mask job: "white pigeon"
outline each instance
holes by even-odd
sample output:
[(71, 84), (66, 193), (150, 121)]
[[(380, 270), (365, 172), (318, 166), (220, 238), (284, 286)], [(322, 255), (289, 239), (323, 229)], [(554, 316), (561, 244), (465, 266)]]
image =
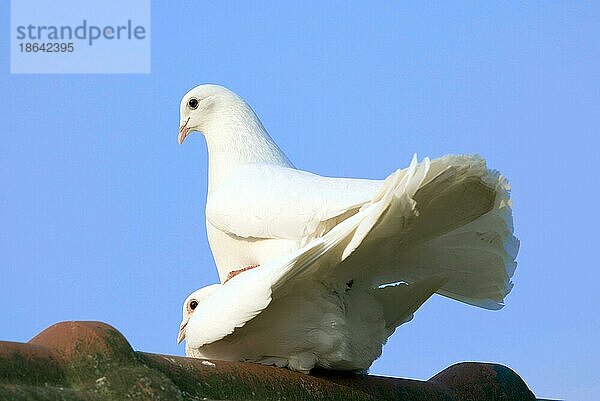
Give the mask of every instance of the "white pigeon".
[(183, 96), (180, 108), (181, 122), (178, 139), (181, 144), (190, 132), (199, 131), (205, 135), (209, 153), (209, 180), (206, 213), (208, 237), (222, 282), (193, 292), (184, 303), (179, 341), (186, 339), (186, 352), (189, 356), (229, 360), (246, 360), (288, 367), (305, 373), (316, 366), (330, 369), (365, 370), (380, 355), (382, 346), (397, 326), (411, 319), (415, 310), (435, 292), (482, 308), (499, 309), (513, 285), (510, 280), (515, 270), (518, 241), (513, 235), (512, 219), (507, 181), (498, 173), (487, 169), (483, 160), (475, 156), (450, 156), (419, 162), (415, 156), (409, 168), (397, 171), (382, 181), (323, 177), (295, 169), (270, 137), (251, 108), (236, 94), (221, 86), (201, 84)]

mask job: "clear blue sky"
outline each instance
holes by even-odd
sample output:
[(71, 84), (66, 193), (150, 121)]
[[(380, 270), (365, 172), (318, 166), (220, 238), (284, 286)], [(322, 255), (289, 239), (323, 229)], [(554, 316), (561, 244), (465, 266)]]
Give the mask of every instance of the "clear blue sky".
[[(120, 329), (137, 350), (182, 355), (183, 347), (176, 345), (181, 303), (191, 290), (218, 280), (205, 235), (204, 214), (208, 157), (202, 135), (194, 135), (182, 146), (177, 145), (179, 98), (194, 85), (208, 82), (226, 85), (243, 96), (254, 108), (271, 134), (298, 167), (324, 175), (380, 178), (408, 164), (413, 153), (433, 157), (449, 153), (479, 153), (510, 179), (513, 187), (515, 227), (522, 244), (514, 287), (503, 310), (494, 313), (435, 296), (391, 338), (371, 373), (425, 379), (449, 365), (462, 360), (491, 361), (506, 364), (521, 374), (538, 396), (592, 401), (600, 392), (599, 310), (598, 181), (600, 118), (600, 7), (597, 2), (536, 2), (522, 3), (458, 2), (423, 5), (393, 5), (388, 2), (372, 2), (362, 7), (341, 2), (236, 3), (216, 6), (203, 2), (154, 2), (152, 10), (152, 73), (148, 75), (10, 75), (7, 40), (0, 41), (0, 180), (0, 339), (24, 342), (49, 325), (62, 320), (102, 320)], [(0, 7), (2, 33), (8, 36), (9, 9), (6, 0)]]

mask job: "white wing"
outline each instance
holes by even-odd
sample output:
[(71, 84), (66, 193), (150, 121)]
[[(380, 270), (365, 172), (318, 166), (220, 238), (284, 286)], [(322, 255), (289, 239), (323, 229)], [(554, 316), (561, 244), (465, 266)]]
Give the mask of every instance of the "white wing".
[(417, 283), (434, 276), (440, 276), (448, 280), (437, 292), (442, 295), (483, 308), (498, 309), (502, 307), (504, 299), (512, 287), (511, 279), (515, 270), (519, 241), (514, 237), (508, 182), (497, 172), (488, 170), (483, 159), (477, 156), (447, 156), (431, 161), (425, 179), (409, 181), (419, 185), (415, 193), (410, 183), (407, 190), (399, 186), (386, 211), (374, 224), (365, 227), (346, 250), (354, 253), (335, 270), (341, 282), (351, 279), (375, 287), (380, 285), (398, 282)]
[(442, 285), (437, 293), (484, 308), (498, 309), (512, 287), (511, 278), (514, 273), (518, 242), (513, 233), (508, 184), (498, 173), (488, 170), (481, 158), (469, 156), (448, 156), (431, 162), (427, 158), (420, 164), (414, 159), (409, 168), (392, 174), (381, 184), (378, 192), (356, 213), (340, 222), (324, 235), (311, 241), (307, 245), (288, 255), (245, 272), (224, 284), (212, 294), (192, 316), (188, 325), (188, 347), (197, 348), (223, 338), (261, 313), (273, 299), (294, 288), (292, 280), (328, 280), (332, 282), (356, 281), (354, 285), (369, 288), (395, 282), (422, 283), (432, 279)]
[(267, 307), (271, 301), (272, 289), (272, 278), (273, 272), (279, 270), (283, 272), (288, 271), (296, 266), (301, 267), (304, 255), (321, 252), (323, 246), (321, 238), (317, 240), (290, 255), (263, 265), (258, 268), (247, 271), (222, 285), (207, 298), (189, 319), (186, 338), (188, 348), (197, 348), (216, 341), (232, 333), (237, 327), (241, 327)]
[[(371, 200), (384, 181), (373, 180), (324, 177), (291, 168), (264, 164), (248, 164), (236, 169), (208, 196), (206, 211), (208, 221), (219, 230), (241, 237), (292, 239), (301, 239), (320, 235), (314, 235), (322, 223), (350, 211), (355, 210)], [(330, 229), (335, 222), (324, 230)]]
[(339, 223), (322, 237), (313, 240), (303, 247), (290, 254), (251, 270), (245, 272), (225, 283), (208, 297), (189, 319), (186, 338), (187, 347), (198, 348), (219, 340), (228, 335), (261, 313), (271, 302), (272, 297), (276, 297), (290, 289), (290, 283), (300, 274), (304, 280), (307, 276), (320, 277), (333, 269), (348, 256), (369, 228), (378, 221), (388, 208), (395, 193), (404, 190), (413, 195), (423, 179), (428, 167), (428, 161), (418, 166), (415, 159), (406, 174), (396, 173), (386, 179), (379, 194), (357, 213)]

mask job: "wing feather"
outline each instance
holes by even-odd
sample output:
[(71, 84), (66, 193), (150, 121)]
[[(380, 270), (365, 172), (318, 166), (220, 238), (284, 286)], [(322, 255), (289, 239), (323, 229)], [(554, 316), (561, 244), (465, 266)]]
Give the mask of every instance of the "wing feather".
[(209, 222), (219, 230), (241, 237), (291, 239), (298, 240), (313, 236), (323, 222), (344, 214), (350, 210), (357, 209), (369, 201), (379, 189), (383, 181), (359, 179), (322, 177), (311, 173), (284, 167), (264, 164), (249, 164), (236, 169), (219, 187), (209, 194), (207, 201), (206, 215)]
[(219, 340), (232, 333), (237, 328), (242, 327), (266, 308), (277, 293), (289, 290), (289, 285), (298, 275), (307, 271), (313, 273), (327, 269), (339, 264), (343, 252), (359, 225), (365, 220), (381, 212), (378, 204), (374, 203), (337, 225), (322, 237), (317, 238), (290, 254), (251, 270), (246, 271), (237, 277), (228, 281), (210, 295), (194, 313), (188, 323), (187, 347), (198, 348)]

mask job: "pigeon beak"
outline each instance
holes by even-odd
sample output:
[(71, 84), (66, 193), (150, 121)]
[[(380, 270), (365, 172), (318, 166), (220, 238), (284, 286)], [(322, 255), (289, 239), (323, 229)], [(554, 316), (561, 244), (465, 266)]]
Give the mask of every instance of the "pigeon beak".
[(178, 137), (178, 143), (181, 144), (183, 143), (185, 139), (188, 135), (191, 129), (187, 126), (189, 122), (190, 118), (188, 116), (188, 118), (184, 123), (180, 125)]
[(185, 339), (186, 335), (186, 331), (187, 321), (180, 325), (179, 333), (178, 334), (177, 343), (179, 344)]

